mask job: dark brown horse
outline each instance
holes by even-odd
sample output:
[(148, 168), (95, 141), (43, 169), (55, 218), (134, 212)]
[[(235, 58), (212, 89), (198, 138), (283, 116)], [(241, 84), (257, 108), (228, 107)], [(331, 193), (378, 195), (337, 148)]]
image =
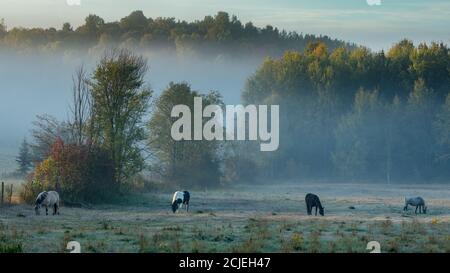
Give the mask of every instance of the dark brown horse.
[(318, 196), (314, 194), (310, 193), (308, 193), (305, 198), (306, 205), (307, 207), (307, 211), (308, 215), (311, 215), (312, 209), (314, 206), (315, 208), (315, 214), (317, 217), (317, 211), (319, 208), (319, 214), (323, 216), (324, 216), (324, 208), (322, 205)]

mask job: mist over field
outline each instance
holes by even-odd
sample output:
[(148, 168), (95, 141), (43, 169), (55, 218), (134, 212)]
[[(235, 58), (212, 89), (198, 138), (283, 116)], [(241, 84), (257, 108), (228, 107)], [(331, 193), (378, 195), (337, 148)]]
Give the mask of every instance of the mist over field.
[[(0, 143), (0, 157), (10, 168), (14, 164), (13, 160), (24, 137), (29, 137), (30, 128), (37, 115), (47, 113), (61, 120), (67, 118), (70, 112), (69, 107), (72, 94), (72, 78), (78, 66), (83, 65), (90, 71), (100, 59), (102, 52), (89, 54), (75, 51), (71, 54), (33, 53), (18, 54), (0, 53), (0, 88), (1, 92), (0, 107), (0, 122), (1, 126)], [(236, 59), (218, 56), (216, 59), (209, 56), (178, 56), (172, 52), (149, 52), (142, 53), (148, 61), (149, 69), (145, 79), (157, 96), (171, 82), (189, 82), (194, 90), (200, 90), (204, 92), (211, 90), (219, 91), (223, 96), (224, 102), (228, 104), (239, 104), (241, 100), (241, 92), (246, 80), (256, 69), (263, 59), (255, 57)]]
[(147, 62), (149, 69), (144, 76), (145, 85), (150, 87), (157, 97), (171, 82), (186, 82), (195, 90), (204, 93), (215, 90), (221, 94), (223, 102), (227, 104), (241, 104), (241, 94), (247, 80), (267, 57), (279, 57), (287, 50), (303, 50), (310, 41), (325, 42), (331, 49), (339, 46), (354, 47), (354, 45), (326, 36), (288, 32), (269, 25), (263, 28), (256, 27), (251, 22), (241, 23), (236, 17), (220, 11), (214, 16), (207, 16), (201, 21), (188, 22), (169, 18), (148, 18), (140, 11), (135, 11), (118, 21), (106, 22), (99, 16), (91, 14), (85, 18), (85, 24), (75, 28), (69, 23), (65, 23), (61, 29), (25, 28), (16, 27), (8, 29), (4, 21), (0, 21), (0, 89), (2, 93), (0, 104), (0, 119), (2, 127), (0, 142), (3, 160), (11, 160), (23, 139), (29, 132), (36, 115), (48, 114), (60, 120), (68, 118), (72, 91), (72, 77), (81, 64), (91, 74), (106, 50), (125, 48), (143, 56)]

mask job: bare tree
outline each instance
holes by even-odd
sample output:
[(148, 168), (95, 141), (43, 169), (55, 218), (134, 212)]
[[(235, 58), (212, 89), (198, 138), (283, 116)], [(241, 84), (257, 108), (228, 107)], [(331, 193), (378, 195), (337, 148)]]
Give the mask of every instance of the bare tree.
[(69, 125), (65, 122), (60, 122), (54, 117), (50, 115), (45, 114), (43, 115), (37, 115), (37, 120), (32, 123), (34, 127), (31, 131), (33, 141), (30, 145), (32, 151), (33, 157), (33, 161), (41, 161), (45, 159), (48, 155), (53, 144), (57, 138), (61, 138), (65, 142), (70, 142), (71, 134), (71, 130)]
[(71, 136), (74, 142), (79, 145), (85, 144), (87, 139), (89, 136), (88, 121), (90, 120), (92, 112), (92, 103), (86, 71), (82, 65), (76, 71), (73, 77), (73, 101), (71, 106), (71, 110), (72, 116), (69, 121), (71, 129)]

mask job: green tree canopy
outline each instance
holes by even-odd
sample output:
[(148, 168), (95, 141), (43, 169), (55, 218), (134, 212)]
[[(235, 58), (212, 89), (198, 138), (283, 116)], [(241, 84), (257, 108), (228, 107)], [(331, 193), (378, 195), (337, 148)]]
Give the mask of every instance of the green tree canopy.
[(203, 187), (212, 186), (217, 186), (220, 182), (220, 160), (219, 149), (220, 145), (217, 141), (195, 140), (187, 140), (175, 141), (171, 135), (171, 127), (178, 118), (171, 117), (171, 112), (174, 106), (181, 104), (188, 106), (191, 110), (192, 126), (192, 133), (194, 124), (193, 118), (194, 104), (194, 97), (202, 97), (204, 106), (212, 104), (219, 105), (223, 105), (220, 95), (214, 91), (204, 95), (192, 90), (187, 83), (170, 83), (157, 100), (155, 106), (153, 115), (148, 125), (150, 133), (148, 144), (150, 149), (157, 159), (156, 163), (152, 165), (152, 170), (161, 174), (165, 181), (178, 185), (187, 186), (199, 186)]
[(138, 144), (146, 138), (146, 133), (142, 124), (144, 116), (148, 112), (149, 101), (153, 92), (144, 86), (144, 77), (147, 70), (146, 61), (140, 56), (135, 55), (126, 50), (114, 50), (105, 54), (96, 68), (90, 84), (92, 91), (94, 117), (96, 126), (93, 128), (94, 141), (100, 143), (110, 154), (111, 158), (115, 165), (114, 167), (115, 171), (114, 177), (116, 183), (120, 183), (143, 169), (144, 163), (142, 152), (142, 147)]

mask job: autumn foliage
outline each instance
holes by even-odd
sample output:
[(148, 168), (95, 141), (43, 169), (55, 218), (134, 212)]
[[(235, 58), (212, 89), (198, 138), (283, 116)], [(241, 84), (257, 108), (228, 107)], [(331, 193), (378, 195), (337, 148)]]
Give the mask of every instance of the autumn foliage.
[(50, 154), (47, 159), (37, 164), (34, 172), (30, 174), (22, 192), (22, 198), (29, 203), (33, 202), (38, 193), (45, 190), (57, 190), (60, 194), (63, 200), (70, 202), (95, 202), (104, 201), (117, 191), (111, 181), (113, 181), (113, 165), (106, 152), (101, 149), (91, 145), (87, 145), (65, 144), (59, 137), (52, 146)]

